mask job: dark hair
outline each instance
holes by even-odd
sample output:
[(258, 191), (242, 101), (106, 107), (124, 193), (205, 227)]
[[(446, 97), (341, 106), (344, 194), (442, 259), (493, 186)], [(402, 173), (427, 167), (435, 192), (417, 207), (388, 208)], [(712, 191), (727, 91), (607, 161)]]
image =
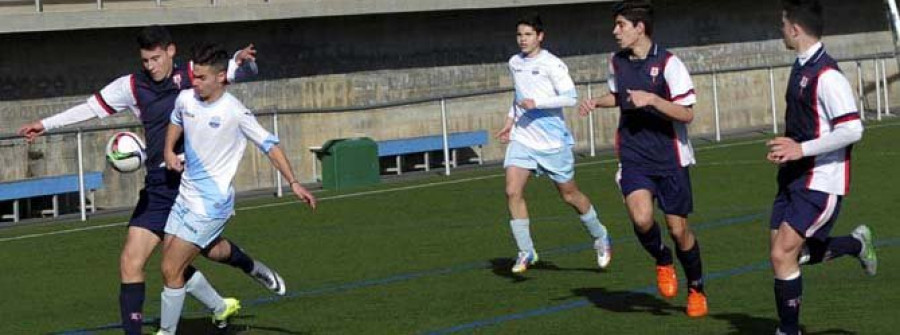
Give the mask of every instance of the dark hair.
[(823, 10), (821, 5), (818, 0), (783, 0), (782, 2), (785, 18), (790, 22), (798, 25), (808, 34), (818, 38), (822, 36), (824, 27)]
[(210, 66), (217, 72), (225, 71), (227, 67), (229, 59), (228, 53), (221, 45), (208, 43), (195, 46), (192, 52), (192, 59), (195, 65), (205, 65)]
[(142, 29), (138, 35), (137, 40), (139, 47), (143, 50), (154, 50), (156, 47), (165, 48), (174, 43), (172, 37), (167, 28), (157, 25), (151, 25)]
[(649, 0), (624, 0), (623, 1), (616, 3), (613, 8), (613, 17), (620, 15), (633, 24), (636, 25), (641, 21), (644, 25), (645, 29), (644, 29), (646, 36), (652, 36), (654, 28), (654, 10)]
[(544, 33), (543, 23), (539, 15), (535, 13), (531, 13), (520, 18), (517, 22), (516, 26), (522, 25), (526, 25), (531, 27), (538, 33)]

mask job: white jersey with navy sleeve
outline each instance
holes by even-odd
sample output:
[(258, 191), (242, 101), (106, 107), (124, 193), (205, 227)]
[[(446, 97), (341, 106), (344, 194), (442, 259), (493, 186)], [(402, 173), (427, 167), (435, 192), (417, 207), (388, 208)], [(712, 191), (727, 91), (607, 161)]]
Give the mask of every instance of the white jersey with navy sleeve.
[[(525, 57), (521, 54), (513, 55), (509, 61), (509, 69), (513, 79), (515, 88), (515, 100), (509, 114), (515, 121), (510, 136), (511, 141), (516, 141), (534, 150), (550, 151), (574, 144), (574, 140), (565, 124), (562, 108), (573, 106), (577, 103), (577, 93), (574, 83), (569, 75), (567, 66), (558, 58), (546, 50), (542, 50), (538, 55), (532, 58)], [(526, 99), (534, 99), (537, 109), (526, 110), (518, 106), (518, 102)]]
[(182, 127), (184, 131), (185, 168), (176, 202), (186, 206), (190, 211), (210, 217), (228, 217), (233, 213), (234, 201), (233, 180), (244, 151), (247, 139), (256, 144), (266, 154), (279, 140), (260, 125), (253, 114), (237, 99), (227, 92), (215, 102), (211, 103), (204, 102), (195, 97), (194, 89), (181, 91), (177, 99), (171, 117), (171, 122)]

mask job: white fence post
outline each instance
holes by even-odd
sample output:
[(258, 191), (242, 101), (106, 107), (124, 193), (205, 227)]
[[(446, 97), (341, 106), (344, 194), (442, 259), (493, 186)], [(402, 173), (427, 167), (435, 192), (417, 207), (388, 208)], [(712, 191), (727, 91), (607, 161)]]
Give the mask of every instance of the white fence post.
[(86, 221), (86, 209), (85, 188), (84, 177), (83, 154), (82, 130), (78, 128), (77, 137), (77, 145), (78, 167), (79, 196), (80, 209), (81, 221)]
[[(273, 167), (276, 190), (276, 197), (281, 198), (283, 195), (282, 178), (278, 170)], [(277, 108), (273, 114), (273, 133), (276, 138), (279, 138), (279, 134), (278, 119)], [(295, 178), (299, 178), (299, 176), (295, 176)], [(313, 163), (315, 164), (315, 160)]]
[[(594, 114), (592, 110), (588, 115), (589, 129), (589, 136), (590, 156), (595, 158), (596, 154), (595, 134), (594, 123)], [(587, 98), (588, 100), (592, 99), (592, 87), (591, 83), (587, 83)]]
[(450, 164), (449, 141), (448, 136), (447, 115), (445, 99), (441, 97), (440, 101), (441, 113), (442, 128), (443, 142), (443, 146), (444, 164), (445, 170), (444, 174), (449, 177), (450, 173)]
[(882, 120), (882, 110), (881, 91), (880, 68), (879, 63), (877, 59), (872, 59), (875, 67), (875, 77), (874, 75), (876, 85), (876, 89), (875, 93), (876, 99), (876, 110), (877, 120), (880, 121)]
[(857, 74), (857, 84), (858, 103), (859, 105), (858, 110), (860, 113), (860, 117), (864, 122), (866, 118), (865, 103), (865, 96), (863, 79), (863, 75), (861, 61), (857, 60), (856, 62)]
[(770, 100), (772, 119), (772, 130), (773, 134), (777, 134), (778, 130), (777, 109), (776, 104), (774, 78), (774, 71), (772, 67), (769, 67), (768, 71), (769, 73), (770, 96)]
[(720, 143), (721, 139), (720, 112), (717, 85), (717, 72), (713, 72), (713, 88), (714, 110), (715, 132), (715, 141)]
[(882, 78), (882, 82), (883, 80), (882, 86), (884, 94), (884, 115), (890, 115), (890, 111), (889, 88), (889, 84), (886, 73), (887, 72), (886, 65), (886, 61), (883, 57), (881, 60)]

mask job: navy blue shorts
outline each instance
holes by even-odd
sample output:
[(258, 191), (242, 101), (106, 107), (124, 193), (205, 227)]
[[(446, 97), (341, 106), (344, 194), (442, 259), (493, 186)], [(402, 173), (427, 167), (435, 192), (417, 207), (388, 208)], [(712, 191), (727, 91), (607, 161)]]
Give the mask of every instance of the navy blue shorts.
[(770, 222), (770, 229), (777, 230), (784, 221), (802, 236), (806, 238), (812, 238), (823, 241), (828, 237), (840, 211), (842, 196), (806, 189), (794, 189), (782, 188), (778, 193), (774, 202)]
[(161, 168), (157, 169), (148, 170), (145, 180), (145, 187), (140, 192), (138, 202), (129, 222), (129, 226), (141, 227), (151, 231), (160, 237), (164, 237), (164, 229), (170, 212), (174, 204), (178, 194), (181, 178), (180, 173)]
[(677, 170), (661, 172), (653, 172), (630, 168), (620, 169), (617, 179), (622, 195), (626, 197), (633, 192), (642, 189), (648, 190), (656, 200), (659, 208), (666, 214), (686, 216), (693, 211), (692, 195), (689, 168), (685, 167)]

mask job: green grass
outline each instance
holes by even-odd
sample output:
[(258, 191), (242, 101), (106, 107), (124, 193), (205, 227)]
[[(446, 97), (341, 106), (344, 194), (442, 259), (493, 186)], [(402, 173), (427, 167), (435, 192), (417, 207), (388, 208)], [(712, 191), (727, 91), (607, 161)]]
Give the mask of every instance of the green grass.
[[(614, 239), (614, 258), (610, 270), (598, 272), (587, 237), (572, 210), (562, 203), (547, 178), (533, 179), (527, 191), (534, 238), (543, 262), (519, 278), (507, 270), (515, 249), (508, 227), (501, 168), (454, 173), (451, 178), (433, 177), (352, 191), (319, 193), (320, 209), (315, 212), (285, 200), (257, 199), (240, 202), (238, 214), (228, 225), (225, 233), (252, 255), (277, 269), (288, 282), (289, 297), (275, 298), (236, 269), (202, 260), (197, 265), (224, 295), (242, 298), (244, 308), (232, 327), (233, 333), (262, 334), (376, 333), (383, 334), (429, 333), (481, 321), (480, 326), (462, 332), (553, 334), (587, 333), (640, 334), (773, 334), (777, 318), (773, 304), (772, 276), (768, 266), (768, 211), (775, 192), (775, 168), (763, 159), (766, 150), (761, 137), (698, 146), (698, 165), (692, 168), (695, 210), (690, 220), (701, 242), (711, 316), (695, 320), (684, 316), (684, 291), (672, 301), (655, 294), (653, 263), (634, 238), (613, 178), (615, 166), (609, 157), (581, 160), (575, 178), (597, 208)], [(124, 235), (123, 217), (53, 225), (23, 226), (0, 230), (0, 334), (36, 334), (91, 329), (118, 322), (118, 255)], [(900, 183), (894, 174), (900, 164), (900, 123), (872, 125), (854, 151), (853, 193), (846, 199), (832, 235), (844, 235), (861, 222), (870, 225), (883, 245), (879, 250), (879, 276), (866, 278), (855, 259), (845, 258), (804, 269), (804, 302), (801, 320), (808, 334), (886, 334), (897, 328), (896, 291), (900, 229), (893, 221)], [(146, 317), (158, 316), (161, 285), (158, 254), (148, 265)], [(187, 335), (209, 331), (208, 319), (195, 302), (189, 302), (180, 330)], [(109, 227), (13, 240), (8, 238), (102, 225)], [(96, 333), (120, 333), (113, 328)]]

